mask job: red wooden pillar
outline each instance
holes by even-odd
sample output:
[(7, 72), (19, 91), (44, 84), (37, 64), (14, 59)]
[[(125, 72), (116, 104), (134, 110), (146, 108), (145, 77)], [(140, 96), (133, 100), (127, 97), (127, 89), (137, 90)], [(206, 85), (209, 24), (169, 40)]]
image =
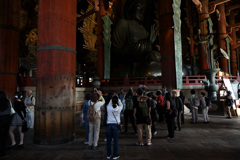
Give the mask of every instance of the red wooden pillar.
[(173, 0), (168, 0), (170, 1), (158, 1), (159, 13), (159, 21), (161, 25), (159, 25), (159, 29), (160, 33), (159, 40), (161, 51), (160, 50), (161, 55), (162, 75), (162, 86), (166, 86), (168, 90), (174, 89), (178, 88), (176, 86), (176, 78), (175, 59), (174, 40), (174, 32), (173, 25), (174, 27), (173, 18), (173, 10), (172, 6)]
[[(232, 40), (231, 45), (231, 52), (230, 57), (231, 67), (231, 71), (232, 75), (237, 75), (237, 69), (238, 71), (237, 64), (237, 55), (236, 51), (237, 39), (235, 27), (232, 28), (231, 36)], [(235, 24), (235, 17), (236, 13), (235, 15), (234, 11), (231, 11), (230, 15), (229, 16), (229, 22), (230, 26), (234, 26)]]
[(17, 86), (18, 63), (19, 55), (19, 23), (20, 19), (19, 15), (19, 11), (21, 7), (21, 1), (17, 0), (1, 0), (0, 3), (0, 90), (4, 91), (7, 97), (11, 99), (13, 99), (14, 93), (16, 92)]
[[(220, 13), (220, 21), (219, 19), (217, 25), (218, 31), (217, 29), (218, 35), (218, 42), (219, 48), (218, 50), (219, 54), (217, 55), (222, 56), (222, 52), (221, 54), (220, 49), (221, 48), (226, 51), (226, 47), (227, 48), (225, 39), (227, 38), (228, 34), (227, 35), (226, 25), (226, 21), (225, 8), (225, 4), (222, 4), (218, 6), (218, 9)], [(222, 57), (221, 57), (219, 61), (220, 61), (220, 69), (224, 72), (228, 73), (228, 60), (226, 58)]]
[(104, 78), (104, 46), (103, 37), (104, 39), (103, 34), (103, 23), (102, 16), (106, 15), (107, 12), (106, 11), (104, 7), (104, 5), (103, 0), (99, 0), (99, 11), (97, 13), (97, 72), (98, 78), (99, 76), (101, 80), (102, 79)]
[[(204, 37), (208, 34), (208, 23), (206, 20), (206, 23), (203, 23), (203, 21), (208, 19), (209, 18), (209, 14), (208, 12), (209, 8), (208, 4), (209, 0), (201, 0), (202, 6), (202, 13), (200, 13), (199, 18), (199, 25), (201, 32), (201, 40), (205, 40), (208, 38)], [(202, 45), (199, 45), (199, 50), (200, 58), (199, 62), (200, 66), (200, 72), (203, 73), (203, 70), (208, 69), (207, 64), (207, 63), (204, 51)], [(208, 49), (208, 46), (204, 44), (206, 47), (206, 51), (208, 55), (207, 47)]]
[(74, 112), (75, 102), (75, 86), (76, 64), (76, 15), (77, 11), (76, 8), (77, 4), (76, 0), (39, 0), (39, 11), (38, 32), (39, 38), (38, 42), (37, 65), (37, 93), (36, 98), (35, 127), (34, 141), (38, 144), (56, 144), (65, 143), (73, 140), (75, 136), (75, 116)]

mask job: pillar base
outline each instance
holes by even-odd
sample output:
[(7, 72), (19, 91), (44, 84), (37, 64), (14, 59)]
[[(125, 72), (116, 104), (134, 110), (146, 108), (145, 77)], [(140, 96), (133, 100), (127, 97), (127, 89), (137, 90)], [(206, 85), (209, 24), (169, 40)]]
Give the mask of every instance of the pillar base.
[(63, 144), (71, 142), (75, 139), (75, 135), (72, 136), (72, 137), (61, 139), (53, 140), (49, 140), (51, 141), (35, 138), (34, 139), (34, 143), (40, 145), (56, 145)]

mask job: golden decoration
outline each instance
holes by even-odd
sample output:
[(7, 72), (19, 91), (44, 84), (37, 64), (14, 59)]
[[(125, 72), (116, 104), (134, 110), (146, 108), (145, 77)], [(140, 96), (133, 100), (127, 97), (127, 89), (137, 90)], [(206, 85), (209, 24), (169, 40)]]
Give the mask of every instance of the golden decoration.
[(25, 43), (25, 44), (28, 48), (29, 54), (34, 56), (35, 58), (37, 55), (37, 51), (36, 53), (37, 48), (38, 34), (37, 36), (38, 31), (37, 33), (37, 28), (33, 29), (29, 32), (30, 33), (26, 35), (27, 37)]
[(35, 29), (33, 30), (31, 30), (30, 33), (26, 35), (27, 37), (25, 43), (26, 46), (30, 44), (31, 45), (36, 45), (37, 44), (38, 36)]
[[(84, 43), (83, 47), (84, 49), (88, 49), (87, 50), (96, 52), (97, 51), (96, 46), (97, 37), (96, 32), (96, 23), (97, 25), (96, 19), (96, 15), (95, 13), (84, 19), (83, 23), (83, 27), (78, 28), (83, 35), (85, 45)], [(93, 9), (94, 9), (94, 7), (89, 1), (89, 6), (85, 13)], [(84, 15), (84, 12), (81, 12), (82, 15)]]

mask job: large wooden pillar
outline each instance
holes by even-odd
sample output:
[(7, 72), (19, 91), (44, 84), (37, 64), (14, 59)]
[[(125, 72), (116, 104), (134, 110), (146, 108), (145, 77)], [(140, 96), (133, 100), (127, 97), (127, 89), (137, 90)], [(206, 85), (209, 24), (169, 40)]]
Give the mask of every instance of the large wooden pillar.
[(38, 32), (39, 38), (38, 42), (37, 65), (37, 93), (36, 98), (35, 127), (34, 141), (38, 144), (56, 144), (65, 143), (73, 140), (75, 136), (75, 123), (74, 125), (75, 117), (74, 111), (75, 103), (75, 86), (76, 64), (76, 10), (77, 3), (76, 0), (39, 0), (39, 11)]
[[(159, 40), (161, 51), (160, 50), (161, 55), (162, 73), (162, 86), (166, 86), (168, 90), (175, 89), (181, 89), (182, 87), (182, 57), (181, 38), (181, 34), (175, 34), (181, 32), (181, 20), (179, 19), (180, 15), (179, 15), (181, 12), (179, 7), (176, 3), (180, 4), (182, 2), (178, 0), (169, 0), (167, 1), (158, 1), (158, 11), (159, 23), (160, 23), (159, 27), (160, 37), (159, 35)], [(175, 13), (179, 13), (178, 15)], [(174, 21), (175, 18), (175, 23)]]
[[(237, 75), (237, 69), (238, 71), (237, 64), (237, 55), (236, 51), (237, 39), (235, 27), (232, 27), (231, 30), (231, 36), (232, 40), (231, 45), (231, 54), (230, 58), (231, 66), (231, 71), (232, 75)], [(235, 17), (236, 13), (232, 10), (229, 16), (229, 22), (230, 26), (234, 26), (235, 24)]]
[(228, 60), (224, 57), (223, 56), (221, 52), (220, 53), (220, 48), (221, 48), (226, 51), (227, 48), (225, 39), (227, 38), (228, 34), (227, 35), (226, 23), (225, 6), (225, 4), (222, 4), (218, 6), (218, 9), (220, 13), (220, 19), (218, 21), (217, 25), (218, 31), (217, 29), (218, 37), (218, 43), (219, 47), (218, 51), (218, 55), (222, 57), (219, 59), (220, 65), (220, 69), (224, 72), (228, 73)]
[(99, 78), (100, 76), (100, 79), (104, 79), (104, 46), (103, 37), (104, 39), (103, 34), (103, 23), (102, 16), (106, 15), (107, 12), (106, 11), (104, 5), (103, 0), (99, 0), (99, 11), (97, 13), (97, 74)]
[(7, 97), (11, 99), (13, 99), (14, 93), (16, 92), (17, 86), (18, 63), (19, 55), (19, 22), (20, 20), (19, 13), (21, 6), (21, 1), (17, 0), (1, 0), (0, 3), (0, 90), (4, 91)]
[[(207, 40), (206, 36), (208, 35), (208, 24), (207, 20), (209, 17), (209, 8), (208, 4), (209, 0), (201, 0), (202, 8), (202, 13), (200, 13), (199, 18), (199, 27), (201, 31), (200, 38), (201, 36), (201, 40)], [(207, 61), (206, 60), (206, 56), (205, 54), (209, 55), (208, 54), (208, 47), (206, 43), (203, 43), (203, 45), (204, 45), (206, 49), (206, 53), (205, 53), (203, 48), (202, 45), (199, 44), (199, 50), (200, 58), (199, 62), (200, 66), (200, 72), (203, 73), (203, 70), (208, 69)]]

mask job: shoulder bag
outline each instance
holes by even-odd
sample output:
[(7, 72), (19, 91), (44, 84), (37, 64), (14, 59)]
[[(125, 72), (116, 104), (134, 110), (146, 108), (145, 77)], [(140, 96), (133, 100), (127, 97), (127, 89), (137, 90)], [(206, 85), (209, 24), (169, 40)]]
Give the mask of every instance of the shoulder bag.
[(120, 122), (119, 124), (113, 112), (112, 113), (118, 125), (118, 130), (121, 131), (122, 130), (122, 126)]
[(9, 100), (11, 110), (10, 108), (10, 115), (12, 115), (16, 113), (12, 105), (12, 102)]

